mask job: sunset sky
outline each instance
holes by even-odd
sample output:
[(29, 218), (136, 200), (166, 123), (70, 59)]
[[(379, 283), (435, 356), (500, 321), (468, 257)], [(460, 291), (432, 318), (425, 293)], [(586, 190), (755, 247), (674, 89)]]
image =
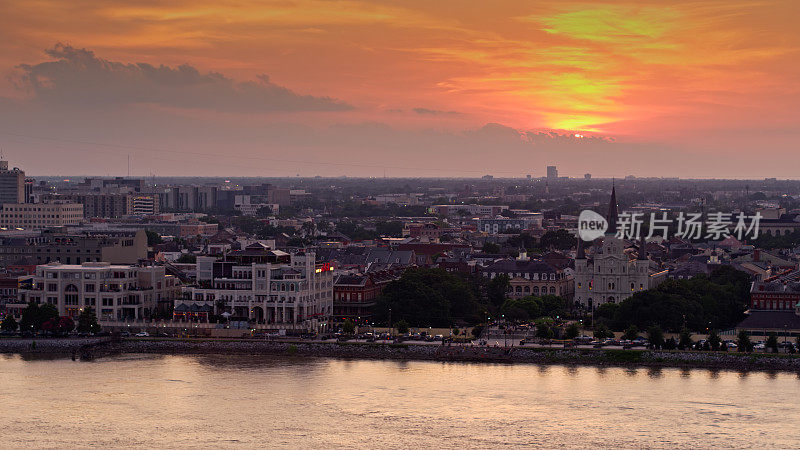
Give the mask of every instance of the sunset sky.
[(130, 154), (133, 175), (362, 176), (543, 176), (546, 164), (556, 164), (563, 175), (623, 176), (627, 175), (720, 178), (798, 178), (800, 151), (800, 1), (770, 1), (429, 1), (96, 1), (0, 0), (0, 145), (7, 160), (34, 175), (69, 174), (125, 175)]

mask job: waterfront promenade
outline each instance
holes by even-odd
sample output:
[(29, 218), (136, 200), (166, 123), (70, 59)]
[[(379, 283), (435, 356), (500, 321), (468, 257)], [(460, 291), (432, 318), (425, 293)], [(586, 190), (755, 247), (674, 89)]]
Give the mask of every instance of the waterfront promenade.
[(609, 366), (688, 367), (735, 370), (768, 370), (800, 372), (800, 356), (780, 354), (721, 352), (604, 349), (584, 348), (564, 348), (541, 346), (514, 347), (463, 345), (442, 345), (438, 343), (380, 343), (261, 339), (187, 339), (165, 338), (127, 338), (116, 340), (105, 338), (34, 339), (6, 338), (0, 340), (0, 353), (16, 353), (24, 355), (50, 355), (89, 359), (118, 354), (152, 353), (157, 354), (205, 354), (286, 355), (301, 357), (326, 357), (368, 359), (418, 360), (540, 364), (579, 364)]

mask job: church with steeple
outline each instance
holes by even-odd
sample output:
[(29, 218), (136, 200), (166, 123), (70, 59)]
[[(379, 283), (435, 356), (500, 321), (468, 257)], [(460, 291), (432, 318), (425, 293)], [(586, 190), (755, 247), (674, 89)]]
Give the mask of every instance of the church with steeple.
[(579, 237), (575, 262), (575, 302), (588, 309), (592, 310), (607, 302), (618, 303), (637, 292), (656, 287), (665, 279), (666, 271), (651, 270), (651, 263), (646, 253), (644, 237), (639, 241), (637, 255), (633, 258), (625, 251), (629, 243), (617, 237), (618, 211), (615, 188), (612, 187), (611, 197), (606, 217), (608, 228), (600, 245), (597, 240), (592, 245), (595, 250), (591, 257), (587, 258), (583, 240)]

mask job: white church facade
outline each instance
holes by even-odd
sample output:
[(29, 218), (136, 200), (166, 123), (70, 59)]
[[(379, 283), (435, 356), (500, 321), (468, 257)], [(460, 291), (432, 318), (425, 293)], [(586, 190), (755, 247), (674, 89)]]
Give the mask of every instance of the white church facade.
[(657, 287), (666, 277), (666, 271), (653, 270), (644, 248), (644, 242), (640, 243), (637, 257), (632, 260), (625, 251), (627, 245), (625, 241), (616, 237), (618, 214), (615, 190), (613, 187), (607, 217), (609, 226), (601, 246), (594, 253), (590, 259), (586, 257), (583, 241), (578, 237), (578, 247), (575, 262), (575, 302), (585, 308), (591, 310), (606, 302), (619, 303), (637, 292)]

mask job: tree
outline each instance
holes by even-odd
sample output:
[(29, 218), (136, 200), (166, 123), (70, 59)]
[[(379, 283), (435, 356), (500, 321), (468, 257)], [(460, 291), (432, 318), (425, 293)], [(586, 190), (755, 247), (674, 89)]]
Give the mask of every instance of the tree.
[(778, 342), (776, 333), (772, 332), (770, 333), (769, 333), (768, 337), (765, 343), (766, 348), (771, 349), (773, 353), (777, 353), (778, 351)]
[(396, 323), (397, 332), (400, 334), (405, 334), (409, 332), (409, 324), (403, 319), (402, 319)]
[(486, 242), (485, 242), (482, 248), (482, 252), (489, 254), (498, 254), (502, 251), (499, 245), (494, 243)]
[(613, 336), (613, 335), (606, 325), (602, 323), (594, 327), (593, 335), (595, 339), (605, 339)]
[(256, 216), (258, 217), (265, 218), (270, 216), (273, 215), (273, 210), (271, 206), (262, 206), (256, 210)]
[(737, 343), (739, 352), (752, 352), (752, 344), (750, 340), (749, 334), (745, 330), (741, 330), (738, 334), (738, 341)]
[(595, 320), (606, 322), (612, 329), (621, 330), (633, 324), (642, 329), (654, 324), (659, 325), (662, 329), (674, 332), (680, 330), (684, 325), (691, 330), (707, 329), (709, 322), (717, 329), (733, 327), (742, 320), (749, 301), (749, 291), (750, 281), (748, 275), (729, 266), (719, 266), (710, 276), (700, 275), (688, 280), (667, 280), (656, 288), (638, 292), (618, 304), (605, 303), (595, 311)]
[(548, 294), (549, 295), (543, 295), (538, 298), (541, 304), (541, 313), (543, 316), (556, 317), (562, 316), (566, 313), (568, 306), (567, 300), (560, 296)]
[(86, 307), (81, 313), (78, 318), (77, 331), (81, 333), (95, 333), (99, 332), (101, 328), (98, 323), (97, 318), (94, 311), (92, 307)]
[(506, 319), (511, 322), (526, 322), (530, 320), (530, 315), (526, 309), (520, 307), (514, 306), (509, 307), (504, 304), (502, 311)]
[(580, 330), (577, 324), (577, 323), (574, 322), (572, 323), (566, 327), (565, 333), (565, 337), (568, 339), (574, 339), (579, 336)]
[(27, 307), (23, 310), (20, 321), (19, 325), (21, 331), (33, 331), (37, 330), (37, 323), (39, 315), (39, 305), (31, 300)]
[(301, 228), (305, 236), (313, 236), (315, 235), (316, 227), (313, 221), (305, 221), (301, 226)]
[(12, 315), (7, 315), (4, 319), (0, 325), (0, 330), (8, 332), (14, 332), (18, 328), (18, 324)]
[(487, 296), (490, 303), (495, 306), (499, 306), (503, 304), (506, 298), (510, 280), (507, 274), (499, 274), (488, 282), (487, 289)]
[(483, 333), (484, 327), (483, 325), (478, 325), (474, 327), (473, 327), (471, 332), (474, 337), (477, 338)]
[(541, 301), (536, 297), (529, 296), (518, 299), (507, 299), (502, 305), (501, 310), (504, 315), (512, 320), (521, 320), (526, 321), (532, 318), (538, 318), (542, 316), (542, 308)]
[(553, 320), (549, 318), (543, 318), (536, 321), (535, 328), (535, 333), (536, 337), (543, 338), (552, 338), (555, 334), (552, 326)]
[(21, 331), (34, 331), (43, 330), (42, 325), (50, 320), (59, 316), (58, 311), (54, 305), (47, 303), (39, 305), (32, 301), (31, 301), (23, 311), (20, 326)]
[(184, 253), (175, 261), (178, 263), (183, 263), (192, 264), (196, 263), (196, 255), (189, 253)]
[(689, 329), (684, 327), (680, 332), (679, 339), (678, 348), (682, 350), (684, 349), (688, 349), (692, 347), (693, 343)]
[(541, 338), (550, 338), (553, 334), (553, 333), (549, 325), (545, 324), (541, 324), (536, 326), (535, 336)]
[(68, 333), (74, 329), (74, 324), (73, 320), (69, 317), (65, 316), (57, 316), (49, 319), (42, 324), (41, 329), (48, 332), (55, 334), (64, 334)]
[(630, 325), (626, 330), (624, 334), (624, 338), (628, 340), (633, 340), (639, 337), (638, 334), (639, 330), (638, 329), (635, 325)]
[(707, 340), (709, 344), (712, 351), (716, 351), (720, 350), (721, 339), (719, 335), (715, 329), (711, 329), (709, 333)]
[(460, 332), (461, 331), (457, 328), (453, 328), (452, 330), (452, 334), (455, 336), (459, 336)]
[(472, 286), (459, 276), (441, 269), (413, 268), (405, 271), (400, 278), (387, 284), (377, 302), (375, 309), (376, 320), (383, 322), (388, 320), (390, 309), (392, 317), (405, 320), (415, 326), (427, 326), (446, 327), (458, 322), (479, 323), (484, 319), (485, 305), (480, 304)]
[(649, 327), (647, 331), (648, 339), (649, 343), (654, 347), (652, 348), (661, 349), (664, 345), (664, 337), (662, 329), (658, 325), (654, 325)]
[(664, 344), (664, 349), (667, 350), (674, 350), (677, 346), (677, 344), (674, 338), (675, 337), (671, 337), (665, 341)]
[(402, 221), (379, 221), (375, 223), (376, 232), (381, 236), (398, 237), (402, 236), (403, 229), (404, 225)]
[(342, 332), (346, 334), (353, 334), (355, 331), (355, 325), (354, 323), (350, 318), (346, 319), (342, 325)]
[(147, 245), (149, 246), (153, 246), (159, 244), (161, 244), (163, 241), (161, 237), (157, 232), (149, 230), (145, 230), (145, 231), (147, 238)]
[(545, 249), (554, 248), (558, 250), (568, 250), (575, 246), (576, 240), (575, 236), (566, 229), (560, 229), (556, 231), (548, 231), (540, 238), (540, 248)]

